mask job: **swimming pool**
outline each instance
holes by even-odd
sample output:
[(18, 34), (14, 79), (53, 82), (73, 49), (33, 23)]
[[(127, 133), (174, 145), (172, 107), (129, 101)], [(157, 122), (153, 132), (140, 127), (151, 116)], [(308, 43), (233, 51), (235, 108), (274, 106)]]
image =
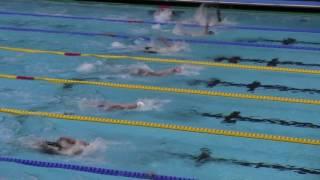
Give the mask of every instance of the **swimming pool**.
[[(168, 22), (157, 25), (152, 14), (157, 7), (98, 3), (78, 2), (30, 1), (14, 0), (9, 2), (0, 2), (0, 56), (1, 60), (0, 73), (0, 108), (1, 158), (0, 179), (133, 179), (129, 176), (147, 179), (171, 179), (161, 175), (210, 180), (215, 179), (318, 179), (320, 171), (319, 142), (319, 97), (320, 85), (317, 80), (320, 73), (318, 58), (320, 51), (320, 14), (310, 14), (229, 10), (223, 10), (224, 24), (212, 27), (216, 35), (196, 36), (179, 35), (172, 33), (176, 23)], [(61, 136), (67, 136), (90, 142), (90, 147), (80, 156), (49, 155), (39, 152), (32, 144), (39, 139), (53, 140)], [(43, 168), (18, 164), (9, 161), (45, 166), (58, 167), (47, 163), (38, 164), (34, 161), (55, 162), (135, 172), (147, 174), (108, 171), (111, 177), (87, 172), (95, 170), (82, 168), (82, 172), (51, 168)], [(143, 101), (147, 106), (136, 110), (106, 111), (90, 106), (90, 102), (96, 102), (102, 100), (121, 103)], [(144, 77), (132, 75), (131, 70), (142, 68), (161, 70), (182, 65), (183, 72), (171, 76), (157, 77)], [(174, 44), (174, 48), (155, 54), (143, 53), (143, 47), (151, 43), (158, 44), (163, 39)], [(197, 9), (173, 7), (177, 14), (172, 21), (191, 20)], [(184, 21), (181, 26), (191, 32), (198, 32), (203, 28), (190, 21)], [(199, 161), (200, 148), (210, 149), (212, 157)], [(283, 46), (281, 40), (294, 37), (298, 43)], [(78, 169), (74, 166), (62, 166), (68, 169)], [(113, 119), (92, 119), (91, 116)], [(75, 119), (84, 121), (67, 121), (62, 119)], [(109, 123), (97, 123), (93, 121), (103, 121)], [(36, 160), (31, 162), (19, 159)], [(29, 112), (45, 112), (35, 114)]]

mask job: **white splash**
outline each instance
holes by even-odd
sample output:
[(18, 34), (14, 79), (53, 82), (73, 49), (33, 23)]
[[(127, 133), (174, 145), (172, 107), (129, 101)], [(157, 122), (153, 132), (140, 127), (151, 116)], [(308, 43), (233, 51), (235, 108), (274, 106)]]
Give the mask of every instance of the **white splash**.
[(160, 9), (156, 11), (154, 15), (154, 19), (156, 22), (160, 22), (161, 23), (170, 21), (173, 14), (172, 10), (168, 8), (163, 8), (165, 9)]
[(83, 153), (80, 155), (85, 156), (89, 156), (93, 154), (100, 153), (101, 153), (105, 152), (107, 148), (109, 143), (103, 139), (101, 138), (97, 138), (93, 140), (94, 141), (89, 142), (89, 145), (85, 147)]
[(166, 100), (152, 99), (139, 99), (138, 101), (144, 102), (143, 103), (144, 105), (139, 107), (137, 110), (138, 111), (148, 111), (157, 110), (157, 111), (161, 110), (163, 106), (171, 102), (170, 100)]
[(112, 42), (111, 45), (112, 48), (117, 48), (115, 49), (121, 48), (125, 48), (126, 46), (126, 45), (120, 42), (114, 41), (116, 42)]
[(183, 42), (177, 42), (167, 41), (167, 40), (162, 38), (158, 38), (151, 41), (148, 45), (148, 46), (153, 48), (151, 49), (159, 53), (164, 54), (168, 54), (180, 52), (189, 50), (189, 46), (187, 43)]
[(100, 61), (98, 61), (94, 63), (84, 63), (77, 67), (76, 70), (77, 72), (82, 73), (89, 73), (94, 72), (99, 68), (97, 67), (102, 67), (103, 63)]
[(201, 4), (201, 5), (197, 10), (194, 16), (194, 21), (198, 23), (199, 25), (204, 26), (208, 24), (210, 26), (212, 26), (218, 23), (216, 19), (215, 18), (211, 18), (208, 13), (208, 8), (204, 5), (206, 4)]
[(200, 74), (200, 71), (204, 69), (202, 66), (187, 65), (183, 65), (181, 66), (180, 66), (182, 70), (181, 72), (176, 75), (192, 76), (195, 76)]
[(153, 30), (154, 29), (157, 30), (161, 29), (161, 25), (159, 24), (155, 24), (151, 26)]
[(95, 64), (91, 63), (84, 63), (82, 64), (78, 67), (77, 67), (76, 71), (82, 73), (88, 73), (93, 72), (96, 68)]

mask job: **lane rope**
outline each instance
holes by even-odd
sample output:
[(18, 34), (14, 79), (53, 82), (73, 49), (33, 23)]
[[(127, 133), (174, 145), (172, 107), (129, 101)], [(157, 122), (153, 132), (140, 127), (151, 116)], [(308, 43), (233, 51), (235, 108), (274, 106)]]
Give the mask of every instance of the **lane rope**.
[[(283, 45), (276, 45), (257, 43), (237, 42), (223, 41), (217, 40), (195, 39), (172, 38), (167, 38), (168, 41), (177, 42), (184, 42), (198, 44), (212, 45), (235, 46), (243, 47), (266, 48), (285, 49), (292, 50), (315, 51), (320, 51), (320, 47), (303, 46)], [(2, 26), (1, 25), (0, 30), (4, 31), (27, 32), (45, 33), (56, 34), (80, 35), (83, 36), (100, 36), (117, 38), (126, 39), (137, 39), (139, 38), (144, 39), (151, 42), (151, 38), (152, 37), (131, 35), (122, 33), (114, 33), (106, 32), (102, 33), (92, 32), (70, 31), (53, 30), (47, 29), (28, 28), (6, 27)]]
[(46, 168), (51, 168), (68, 170), (79, 171), (89, 173), (99, 174), (102, 175), (117, 176), (140, 179), (147, 179), (168, 180), (195, 180), (195, 178), (176, 177), (174, 176), (159, 175), (155, 174), (138, 172), (130, 171), (119, 170), (103, 168), (88, 166), (79, 165), (66, 163), (53, 162), (34, 160), (25, 159), (9, 157), (0, 156), (0, 162), (4, 162), (15, 163), (30, 166)]
[(0, 46), (0, 50), (27, 53), (42, 54), (46, 54), (66, 56), (76, 56), (89, 57), (93, 57), (106, 60), (112, 59), (117, 60), (130, 60), (148, 62), (165, 63), (182, 64), (186, 64), (204, 66), (210, 67), (229, 68), (243, 69), (261, 71), (266, 71), (281, 72), (290, 73), (309, 74), (318, 75), (320, 74), (320, 70), (305, 69), (299, 68), (272, 67), (268, 66), (264, 66), (248, 65), (240, 64), (222, 63), (218, 62), (202, 61), (186, 60), (162, 58), (151, 57), (137, 56), (123, 55), (101, 54), (95, 54), (75, 52), (64, 52), (60, 51), (42, 50), (36, 49), (20, 48), (14, 47)]
[(27, 80), (32, 80), (43, 81), (55, 84), (75, 84), (86, 85), (99, 86), (113, 88), (119, 88), (133, 90), (138, 90), (155, 91), (169, 93), (188, 94), (208, 96), (212, 96), (232, 98), (257, 100), (258, 101), (270, 101), (279, 102), (294, 103), (303, 104), (320, 105), (320, 100), (304, 99), (298, 98), (294, 98), (275, 96), (253, 95), (252, 94), (236, 93), (223, 92), (217, 91), (199, 90), (180, 88), (162, 87), (158, 86), (154, 86), (134, 84), (115, 83), (109, 82), (88, 81), (82, 80), (72, 80), (55, 78), (43, 77), (21, 76), (12, 75), (6, 74), (0, 74), (0, 78), (4, 79)]
[(0, 112), (3, 113), (11, 114), (15, 115), (34, 116), (44, 117), (57, 119), (77, 121), (92, 122), (96, 122), (110, 124), (132, 126), (154, 128), (172, 130), (197, 133), (202, 133), (216, 135), (228, 136), (233, 137), (245, 138), (265, 140), (294, 143), (302, 144), (315, 145), (320, 145), (320, 140), (316, 139), (312, 139), (291, 137), (284, 136), (255, 133), (236, 131), (216, 129), (185, 126), (170, 124), (165, 124), (149, 122), (139, 121), (124, 120), (108, 118), (96, 117), (91, 116), (69, 115), (47, 112), (41, 112), (22, 110), (18, 109), (6, 108), (0, 108)]
[[(172, 22), (160, 22), (135, 19), (118, 19), (108, 18), (86, 17), (82, 16), (62, 15), (57, 15), (38, 13), (26, 13), (16, 12), (4, 11), (0, 11), (0, 14), (4, 15), (21, 16), (41, 17), (52, 18), (70, 19), (77, 20), (87, 20), (100, 21), (109, 22), (137, 24), (150, 24), (171, 25), (175, 25), (179, 22), (170, 21)], [(253, 26), (249, 26), (227, 25), (214, 25), (213, 28), (230, 29), (254, 30), (261, 31), (270, 31), (289, 32), (293, 32), (314, 33), (320, 33), (320, 30), (316, 29), (304, 29), (282, 28), (263, 27)], [(198, 24), (185, 23), (180, 24), (187, 27), (199, 27), (201, 28), (204, 27)]]

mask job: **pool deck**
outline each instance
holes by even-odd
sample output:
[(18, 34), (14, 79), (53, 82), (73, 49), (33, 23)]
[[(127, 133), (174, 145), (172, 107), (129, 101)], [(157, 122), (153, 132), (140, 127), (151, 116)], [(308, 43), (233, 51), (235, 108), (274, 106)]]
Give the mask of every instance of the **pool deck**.
[(320, 12), (320, 0), (96, 0), (94, 1), (117, 2), (133, 3), (152, 4), (158, 4), (181, 5), (199, 5), (200, 3), (204, 3), (214, 5), (218, 5), (222, 7), (252, 9), (278, 10), (300, 11), (309, 12)]

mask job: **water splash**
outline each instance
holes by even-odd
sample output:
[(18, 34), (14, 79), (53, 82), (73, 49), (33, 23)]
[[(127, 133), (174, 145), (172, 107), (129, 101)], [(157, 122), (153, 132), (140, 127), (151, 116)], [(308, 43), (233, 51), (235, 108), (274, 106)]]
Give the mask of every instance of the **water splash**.
[(184, 65), (180, 66), (182, 70), (182, 72), (180, 73), (178, 73), (178, 75), (191, 76), (195, 76), (200, 74), (200, 71), (204, 69), (202, 66), (187, 65)]
[(137, 111), (150, 111), (155, 110), (159, 111), (162, 110), (163, 106), (164, 106), (172, 101), (168, 100), (164, 100), (154, 99), (140, 99), (137, 101), (140, 101), (144, 103), (144, 106), (138, 108)]
[(105, 152), (107, 148), (109, 143), (105, 140), (102, 138), (99, 137), (95, 139), (92, 141), (88, 143), (90, 144), (86, 147), (84, 149), (83, 154), (82, 152), (81, 156), (89, 156), (97, 153), (101, 153)]
[(155, 30), (160, 30), (161, 29), (161, 25), (159, 24), (154, 24), (156, 25), (152, 25), (151, 28)]
[(91, 73), (97, 71), (98, 67), (102, 65), (103, 65), (103, 63), (99, 61), (98, 61), (94, 63), (84, 63), (77, 67), (76, 70), (77, 72), (82, 73)]
[(116, 41), (114, 42), (112, 42), (111, 45), (112, 48), (118, 49), (121, 48), (119, 49), (123, 48), (126, 48), (126, 45), (120, 42)]
[(157, 10), (154, 14), (154, 20), (157, 22), (162, 23), (170, 21), (172, 17), (173, 13), (171, 9), (169, 8), (164, 8)]

